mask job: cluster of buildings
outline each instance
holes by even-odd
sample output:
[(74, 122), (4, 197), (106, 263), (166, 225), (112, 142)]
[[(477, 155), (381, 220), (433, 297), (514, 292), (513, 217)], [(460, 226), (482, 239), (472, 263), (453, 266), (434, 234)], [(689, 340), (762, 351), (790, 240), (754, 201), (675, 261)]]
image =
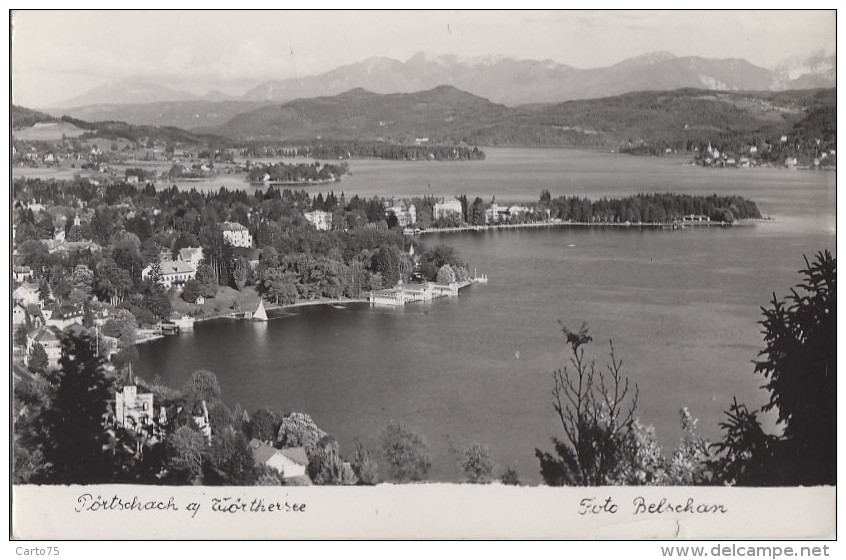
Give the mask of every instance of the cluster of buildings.
[[(70, 150), (67, 146), (57, 145), (54, 150), (39, 151), (35, 145), (25, 143), (21, 143), (20, 147), (12, 143), (11, 152), (13, 162), (24, 162), (31, 166), (38, 166), (42, 165), (49, 166), (62, 165), (65, 161), (74, 164), (90, 164), (97, 165), (100, 171), (105, 171), (107, 166), (101, 162), (103, 151), (95, 144), (90, 150)], [(36, 123), (32, 129), (51, 127), (54, 123)]]
[[(755, 145), (746, 145), (737, 153), (731, 153), (727, 151), (721, 151), (709, 143), (706, 149), (701, 152), (696, 148), (696, 162), (701, 165), (711, 167), (733, 167), (748, 168), (761, 165), (760, 154), (769, 153), (774, 147), (766, 143), (760, 149)], [(816, 154), (812, 161), (812, 166), (815, 168), (827, 165), (830, 161), (833, 162), (836, 155), (836, 149), (828, 150), (815, 150)], [(796, 169), (801, 167), (798, 158), (794, 156), (787, 156), (779, 163), (790, 169)], [(779, 140), (780, 145), (787, 145), (790, 139), (788, 135), (782, 135)], [(820, 141), (815, 141), (819, 145)]]
[[(493, 201), (488, 207), (485, 212), (486, 219), (486, 223), (491, 224), (507, 223), (513, 219), (520, 221), (524, 219), (527, 214), (534, 214), (539, 210), (534, 207), (516, 204), (500, 206), (497, 202)], [(551, 213), (549, 208), (542, 208), (549, 219)]]
[[(40, 294), (38, 284), (24, 282), (13, 291), (12, 323), (15, 329), (25, 328), (27, 332), (23, 348), (23, 363), (29, 367), (36, 345), (40, 345), (45, 350), (48, 360), (48, 368), (57, 368), (61, 357), (61, 335), (64, 331), (82, 328), (85, 311), (82, 305), (77, 303), (46, 303)], [(117, 339), (100, 334), (98, 338), (98, 352), (108, 360), (117, 349)], [(94, 326), (99, 327), (105, 324), (109, 317), (108, 308), (90, 310)]]
[(107, 420), (108, 424), (130, 430), (144, 436), (152, 443), (159, 441), (177, 425), (185, 425), (179, 419), (190, 420), (198, 431), (205, 437), (207, 442), (211, 442), (212, 432), (207, 403), (201, 399), (195, 401), (190, 405), (182, 402), (170, 403), (155, 403), (154, 394), (136, 382), (130, 366), (128, 374), (122, 388), (115, 393), (114, 406), (111, 417)]
[[(136, 380), (130, 369), (123, 385), (115, 394), (113, 410), (107, 424), (133, 431), (147, 439), (152, 444), (160, 441), (177, 426), (191, 423), (205, 438), (210, 444), (212, 436), (212, 428), (209, 417), (209, 409), (205, 400), (199, 399), (193, 401), (157, 402), (154, 394)], [(254, 438), (249, 445), (255, 464), (265, 466), (276, 471), (284, 479), (307, 477), (308, 457), (303, 447), (276, 448), (268, 443)]]
[[(82, 226), (89, 226), (94, 212), (84, 208), (79, 208), (76, 213), (68, 229), (68, 219), (64, 216), (59, 216), (54, 219), (53, 238), (41, 240), (50, 254), (69, 254), (76, 251), (89, 251), (93, 254), (99, 252), (103, 249), (95, 241), (82, 237), (85, 230)], [(36, 203), (24, 205), (16, 203), (16, 208), (26, 208), (36, 214), (45, 210), (44, 204)], [(12, 235), (14, 240), (17, 232), (17, 224), (12, 225)], [(24, 280), (17, 277), (19, 272), (15, 272), (15, 280), (20, 282)]]

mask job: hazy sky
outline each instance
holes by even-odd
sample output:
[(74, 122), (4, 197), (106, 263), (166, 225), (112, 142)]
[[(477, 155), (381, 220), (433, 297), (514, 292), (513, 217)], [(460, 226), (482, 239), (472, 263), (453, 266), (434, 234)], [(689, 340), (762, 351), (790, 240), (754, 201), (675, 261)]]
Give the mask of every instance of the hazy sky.
[(678, 56), (693, 55), (714, 58), (744, 58), (757, 65), (770, 68), (787, 58), (818, 52), (835, 53), (835, 11), (705, 12), (341, 12), (22, 12), (13, 14), (13, 102), (32, 107), (44, 107), (80, 94), (101, 84), (127, 78), (138, 78), (201, 94), (212, 88), (237, 95), (263, 81), (319, 73), (375, 55), (405, 60), (417, 52), (474, 57), (492, 55), (555, 61), (582, 68), (611, 65), (629, 57), (655, 51), (669, 51)]

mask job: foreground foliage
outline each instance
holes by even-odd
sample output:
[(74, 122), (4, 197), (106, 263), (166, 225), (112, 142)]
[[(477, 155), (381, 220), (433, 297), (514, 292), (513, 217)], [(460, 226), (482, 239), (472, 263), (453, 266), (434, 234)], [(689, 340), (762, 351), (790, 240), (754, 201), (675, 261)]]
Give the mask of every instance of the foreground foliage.
[(553, 437), (555, 454), (536, 449), (535, 454), (539, 461), (544, 483), (554, 486), (643, 485), (674, 485), (707, 483), (712, 478), (705, 464), (710, 458), (709, 443), (695, 434), (696, 422), (687, 409), (680, 410), (684, 435), (678, 448), (669, 459), (663, 455), (652, 427), (642, 425), (636, 418), (638, 390), (622, 372), (622, 360), (617, 359), (611, 342), (610, 359), (604, 370), (596, 367), (595, 360), (585, 358), (585, 348), (593, 340), (584, 324), (578, 332), (561, 325), (570, 352), (569, 365), (553, 373), (553, 406), (562, 427), (563, 438)]
[[(836, 483), (836, 259), (828, 250), (817, 254), (813, 263), (805, 259), (806, 268), (800, 271), (803, 279), (783, 302), (774, 295), (770, 308), (763, 309), (764, 318), (762, 322), (765, 346), (755, 364), (755, 371), (769, 380), (763, 387), (769, 394), (769, 402), (759, 410), (752, 410), (735, 400), (728, 410), (726, 419), (721, 425), (725, 432), (725, 438), (715, 446), (721, 455), (714, 465), (722, 482), (730, 484), (753, 485), (815, 485)], [(774, 411), (783, 430), (780, 435), (764, 433), (758, 413)]]

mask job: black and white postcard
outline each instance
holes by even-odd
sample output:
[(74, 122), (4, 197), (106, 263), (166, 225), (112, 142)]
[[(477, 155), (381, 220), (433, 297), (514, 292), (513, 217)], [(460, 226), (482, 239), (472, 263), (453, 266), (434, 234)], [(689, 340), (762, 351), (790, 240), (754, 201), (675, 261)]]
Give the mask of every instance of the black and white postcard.
[(10, 16), (9, 281), (11, 539), (834, 539), (835, 529), (837, 392), (836, 225), (837, 116), (836, 11), (156, 11), (12, 10)]

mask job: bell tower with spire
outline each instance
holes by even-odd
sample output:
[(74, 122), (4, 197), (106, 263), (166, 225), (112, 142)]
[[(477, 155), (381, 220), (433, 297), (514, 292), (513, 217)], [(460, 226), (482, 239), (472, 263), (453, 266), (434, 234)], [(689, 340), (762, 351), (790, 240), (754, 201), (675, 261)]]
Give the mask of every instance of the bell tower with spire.
[(126, 428), (140, 429), (150, 423), (153, 409), (153, 394), (146, 392), (139, 394), (137, 385), (130, 364), (122, 391), (115, 393), (115, 419), (117, 424)]

